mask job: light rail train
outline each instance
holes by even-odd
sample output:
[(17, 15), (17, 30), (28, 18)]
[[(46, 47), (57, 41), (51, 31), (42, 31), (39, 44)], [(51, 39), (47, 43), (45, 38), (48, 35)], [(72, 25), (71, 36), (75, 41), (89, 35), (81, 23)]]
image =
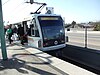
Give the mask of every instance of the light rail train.
[[(27, 24), (30, 28), (28, 30), (28, 37), (27, 35), (28, 41), (28, 45), (39, 49), (45, 51), (53, 50), (65, 47), (66, 46), (65, 41), (66, 43), (65, 33), (64, 22), (61, 16), (59, 15), (53, 14), (53, 8), (46, 8), (47, 11), (46, 14), (40, 14), (40, 11), (38, 11), (46, 5), (46, 3), (42, 3), (42, 7), (41, 5), (40, 8), (35, 11), (37, 12), (34, 12), (31, 19), (23, 21), (20, 23), (22, 24), (24, 28), (24, 31), (26, 34), (27, 30)], [(38, 2), (33, 2), (36, 3)]]

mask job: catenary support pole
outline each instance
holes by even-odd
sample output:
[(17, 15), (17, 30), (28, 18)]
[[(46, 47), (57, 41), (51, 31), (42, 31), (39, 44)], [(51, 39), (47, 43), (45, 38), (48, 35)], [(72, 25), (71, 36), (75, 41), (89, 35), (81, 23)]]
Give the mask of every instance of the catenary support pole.
[(2, 7), (2, 1), (0, 0), (0, 34), (1, 46), (1, 51), (2, 49), (1, 53), (2, 51), (2, 56), (3, 60), (7, 60), (7, 54), (5, 41), (4, 29), (3, 20)]
[(85, 48), (87, 48), (87, 27), (85, 25)]

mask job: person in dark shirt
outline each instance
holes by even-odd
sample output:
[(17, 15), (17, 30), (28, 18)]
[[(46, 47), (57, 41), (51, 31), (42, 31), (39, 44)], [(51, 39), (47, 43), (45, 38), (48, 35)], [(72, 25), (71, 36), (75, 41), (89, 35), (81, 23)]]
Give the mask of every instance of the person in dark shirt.
[(24, 45), (24, 39), (23, 41), (24, 37), (24, 29), (23, 26), (22, 28), (20, 24), (18, 27), (18, 32), (17, 33), (19, 37), (20, 41), (21, 39), (21, 44)]

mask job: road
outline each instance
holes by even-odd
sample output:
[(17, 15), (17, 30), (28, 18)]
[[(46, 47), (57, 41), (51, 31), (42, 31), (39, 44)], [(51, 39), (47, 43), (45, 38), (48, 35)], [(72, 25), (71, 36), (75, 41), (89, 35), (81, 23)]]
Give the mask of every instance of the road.
[(87, 41), (86, 43), (85, 41), (86, 37), (85, 39), (85, 31), (66, 31), (66, 34), (68, 37), (69, 42), (66, 43), (69, 44), (77, 46), (85, 47), (86, 45), (85, 44), (87, 43), (87, 47), (90, 48), (100, 50), (100, 33), (98, 33), (90, 31), (87, 32)]

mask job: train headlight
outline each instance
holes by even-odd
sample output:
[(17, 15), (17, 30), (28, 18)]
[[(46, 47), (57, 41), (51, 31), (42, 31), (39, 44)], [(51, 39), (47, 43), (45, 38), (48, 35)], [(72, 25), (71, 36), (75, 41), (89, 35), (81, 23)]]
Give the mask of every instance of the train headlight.
[(65, 41), (63, 40), (61, 40), (61, 43), (65, 43)]

